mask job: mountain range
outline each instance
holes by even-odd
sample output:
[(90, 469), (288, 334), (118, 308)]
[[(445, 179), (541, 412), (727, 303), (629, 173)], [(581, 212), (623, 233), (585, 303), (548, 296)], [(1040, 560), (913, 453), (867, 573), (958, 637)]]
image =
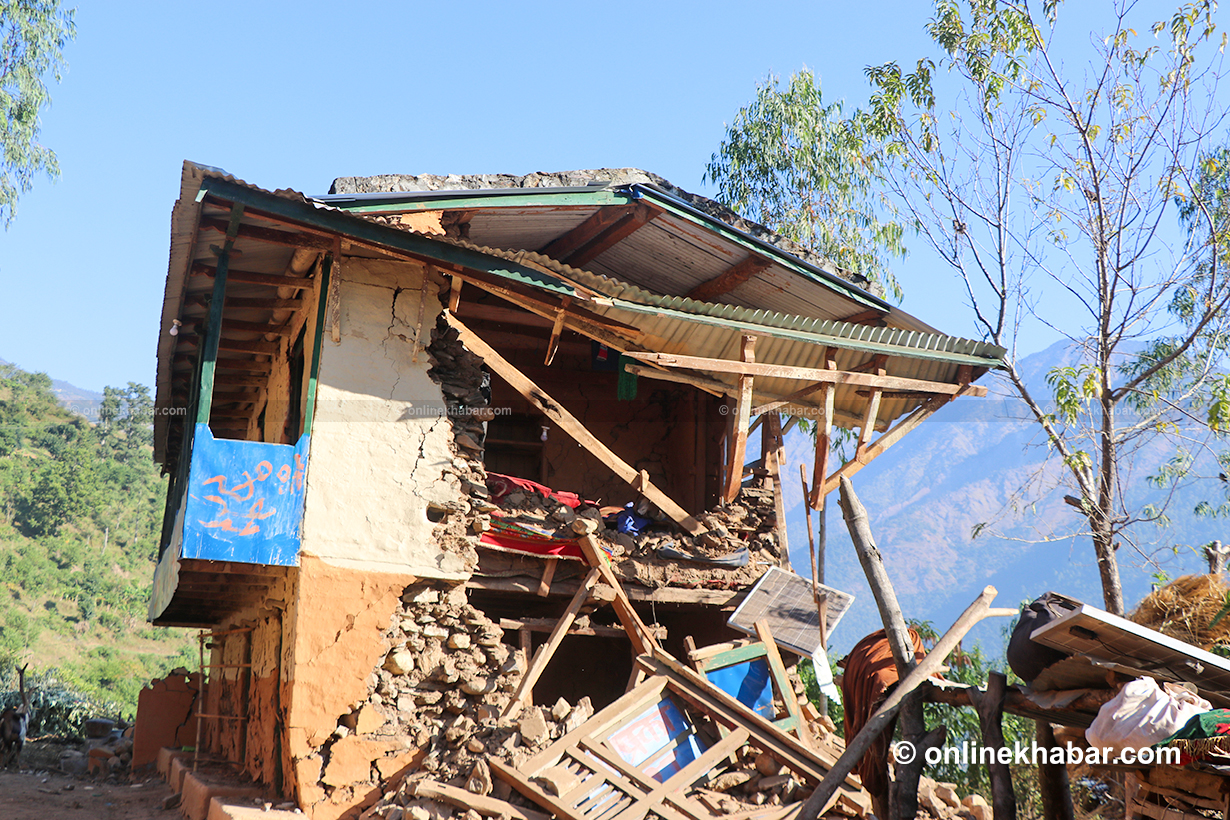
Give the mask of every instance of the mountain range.
[[(995, 607), (1016, 607), (1050, 590), (1102, 607), (1101, 586), (1090, 538), (1080, 535), (1081, 515), (1062, 499), (1073, 490), (1058, 484), (1065, 470), (1057, 457), (1048, 452), (1039, 426), (1026, 419), (1026, 410), (1003, 379), (990, 374), (981, 381), (989, 387), (988, 398), (962, 398), (942, 409), (852, 478), (853, 488), (867, 510), (872, 530), (906, 618), (930, 621), (941, 634), (988, 583), (998, 590)], [(1225, 540), (1223, 520), (1193, 515), (1196, 503), (1204, 498), (1217, 505), (1226, 498), (1214, 460), (1196, 463), (1209, 478), (1177, 490), (1167, 507), (1170, 525), (1138, 524), (1134, 532), (1140, 550), (1125, 542), (1117, 553), (1128, 610), (1150, 591), (1159, 571), (1171, 577), (1208, 571), (1200, 547), (1217, 538)], [(825, 583), (857, 596), (855, 602), (832, 635), (830, 655), (842, 655), (864, 635), (881, 628), (878, 612), (850, 539), (835, 492), (828, 496)], [(1165, 503), (1165, 493), (1145, 480), (1176, 453), (1174, 443), (1157, 439), (1135, 452), (1130, 463), (1121, 466), (1121, 480), (1133, 504)], [(806, 575), (809, 562), (802, 490), (797, 479), (785, 483), (790, 550), (795, 570)], [(1051, 368), (1071, 364), (1074, 358), (1063, 342), (1021, 360), (1020, 368), (1035, 397), (1050, 395), (1044, 379)], [(998, 655), (1014, 622), (1010, 618), (983, 620), (966, 641)], [(814, 445), (808, 436), (794, 430), (787, 436), (788, 477), (798, 475), (797, 463), (811, 464)], [(977, 538), (973, 534), (977, 525), (985, 525)]]

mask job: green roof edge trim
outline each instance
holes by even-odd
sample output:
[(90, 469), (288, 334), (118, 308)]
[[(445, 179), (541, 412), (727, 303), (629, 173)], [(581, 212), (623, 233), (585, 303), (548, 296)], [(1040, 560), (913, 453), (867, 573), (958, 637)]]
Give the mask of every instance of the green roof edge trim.
[(397, 192), (417, 195), (414, 199), (395, 200), (392, 193), (385, 202), (378, 197), (346, 203), (334, 201), (342, 195), (332, 195), (316, 198), (330, 207), (349, 213), (379, 213), (491, 207), (520, 207), (550, 205), (559, 206), (598, 206), (630, 204), (636, 199), (629, 191), (603, 188), (595, 188), (592, 192), (560, 191), (549, 193), (550, 188), (530, 193), (520, 189), (510, 189), (510, 193), (502, 194), (495, 189), (482, 195), (458, 195), (458, 191), (449, 189), (424, 192)]

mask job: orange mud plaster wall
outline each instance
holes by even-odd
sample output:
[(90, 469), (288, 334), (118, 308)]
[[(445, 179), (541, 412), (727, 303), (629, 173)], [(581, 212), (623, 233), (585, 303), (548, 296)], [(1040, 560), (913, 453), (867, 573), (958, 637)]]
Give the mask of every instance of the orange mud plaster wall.
[(321, 748), (338, 728), (340, 718), (368, 698), (369, 679), (391, 647), (384, 635), (404, 589), (416, 580), (414, 575), (371, 572), (337, 567), (307, 555), (301, 557), (298, 596), (294, 604), (294, 628), (287, 733), (293, 776), (293, 789), (300, 805), (313, 820), (327, 820), (359, 814), (357, 809), (379, 797), (379, 786), (372, 776), (372, 764), (389, 771), (413, 757), (415, 750), (391, 740), (366, 739), (359, 730), (334, 743), (326, 762)]
[(333, 271), (337, 307), (327, 309), (308, 471), (302, 551), (336, 566), (379, 572), (410, 573), (427, 579), (463, 580), (476, 559), (472, 550), (449, 551), (436, 542), (426, 508), (431, 503), (453, 504), (460, 495), (452, 451), (453, 433), (441, 387), (428, 376), (429, 358), (425, 350), (441, 309), (438, 292), (447, 285), (442, 277), (417, 264), (343, 257)]

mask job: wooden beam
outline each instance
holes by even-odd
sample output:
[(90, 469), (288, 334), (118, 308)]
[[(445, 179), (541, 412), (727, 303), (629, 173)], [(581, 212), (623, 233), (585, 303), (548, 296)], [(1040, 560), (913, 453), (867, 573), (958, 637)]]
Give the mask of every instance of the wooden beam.
[(587, 563), (601, 572), (603, 581), (615, 591), (615, 598), (612, 605), (632, 644), (634, 650), (638, 655), (649, 654), (656, 656), (663, 654), (661, 647), (657, 643), (653, 633), (634, 610), (621, 584), (614, 574), (604, 553), (594, 535), (585, 535), (578, 539), (578, 544)]
[(856, 451), (856, 457), (844, 464), (824, 480), (823, 491), (826, 494), (837, 488), (840, 477), (851, 477), (918, 426), (950, 401), (952, 397), (936, 397), (917, 408), (909, 415), (900, 421), (864, 449), (861, 456)]
[(762, 439), (762, 450), (766, 470), (768, 471), (774, 495), (775, 529), (779, 550), (779, 566), (787, 570), (791, 568), (784, 497), (784, 490), (782, 473), (785, 467), (786, 456), (780, 416), (776, 413), (770, 413), (760, 418), (766, 419), (763, 428), (765, 432)]
[(778, 649), (767, 620), (763, 618), (754, 622), (753, 627), (759, 640), (764, 646), (766, 659), (780, 690), (778, 694), (782, 701), (789, 716), (796, 720), (799, 739), (809, 748), (815, 749), (816, 745), (804, 718)]
[(716, 297), (724, 295), (744, 283), (757, 274), (767, 269), (771, 265), (770, 261), (756, 254), (752, 254), (717, 276), (695, 287), (687, 294), (687, 298), (703, 301), (710, 301)]
[(883, 391), (877, 388), (872, 390), (865, 410), (863, 422), (861, 426), (855, 455), (861, 454), (865, 455), (868, 444), (876, 423)]
[(545, 355), (544, 365), (548, 366), (552, 363), (558, 348), (561, 334), (567, 314), (567, 310), (568, 306), (571, 301), (568, 297), (562, 297), (562, 306), (555, 319), (551, 329), (551, 333), (549, 338)]
[[(673, 587), (651, 588), (634, 585), (625, 588), (626, 595), (632, 601), (649, 604), (662, 604), (718, 608), (736, 606), (746, 595), (746, 589), (731, 589), (725, 590)], [(539, 578), (491, 577), (474, 575), (465, 583), (468, 588), (500, 593), (508, 593), (520, 595), (534, 595), (539, 587)], [(578, 582), (555, 580), (551, 588), (551, 596), (562, 596), (574, 593)]]
[(835, 386), (831, 384), (825, 384), (822, 394), (822, 416), (816, 420), (817, 425), (811, 498), (807, 500), (811, 509), (824, 510), (825, 484), (831, 452), (831, 440), (834, 410)]
[(591, 591), (602, 575), (601, 571), (595, 567), (589, 572), (558, 621), (547, 642), (538, 651), (502, 714), (500, 719), (506, 719), (520, 711), (524, 703), (532, 697), (533, 686), (544, 671), (581, 608), (587, 601)]
[(250, 333), (271, 334), (285, 336), (291, 335), (289, 324), (277, 325), (271, 325), (255, 322), (251, 322), (229, 319), (224, 319), (223, 332), (230, 331)]
[[(724, 499), (728, 504), (737, 497), (741, 489), (751, 406), (753, 393), (753, 376), (741, 375), (738, 384), (738, 394), (730, 432), (731, 438), (731, 446), (728, 451), (728, 459)], [(751, 335), (743, 335), (741, 342), (741, 363), (754, 363), (756, 337)]]
[[(305, 289), (313, 288), (314, 280), (310, 278), (285, 276), (257, 272), (228, 269), (228, 276), (229, 280), (237, 283), (276, 287), (291, 287)], [(191, 267), (191, 276), (215, 277), (216, 273), (216, 267), (202, 262), (195, 262)]]
[(580, 225), (543, 247), (540, 252), (555, 259), (577, 267), (583, 266), (654, 219), (658, 212), (643, 203), (620, 208), (603, 207)]
[(630, 357), (652, 364), (706, 372), (723, 373), (785, 379), (792, 379), (876, 388), (908, 390), (945, 395), (957, 395), (986, 396), (986, 388), (976, 386), (834, 370), (736, 361), (670, 354), (629, 352)]
[[(483, 359), (490, 369), (498, 375), (548, 417), (560, 429), (580, 444), (628, 484), (635, 486), (640, 479), (640, 472), (624, 461), (599, 440), (578, 420), (537, 385), (501, 356), (455, 316), (446, 313), (447, 322), (458, 331), (460, 339), (465, 346)], [(640, 492), (689, 534), (699, 535), (707, 529), (652, 483), (647, 482)]]
[(512, 820), (551, 820), (549, 815), (520, 807), (496, 798), (472, 793), (465, 789), (429, 780), (413, 780), (409, 787), (413, 796), (443, 802), (464, 809), (472, 809), (485, 817), (500, 818), (506, 817)]
[[(505, 631), (552, 632), (556, 626), (559, 620), (547, 618), (523, 618), (513, 619), (501, 618), (498, 625)], [(627, 638), (627, 632), (620, 626), (604, 626), (591, 624), (584, 627), (577, 626), (575, 620), (567, 634), (588, 637), (619, 638)], [(667, 633), (665, 627), (646, 626), (658, 640), (664, 640)]]
[(852, 324), (860, 324), (874, 326), (884, 326), (883, 318), (887, 313), (878, 309), (869, 309), (851, 315), (838, 320), (839, 321)]
[[(225, 307), (243, 309), (284, 310), (297, 310), (305, 304), (302, 299), (286, 299), (255, 297), (225, 297)], [(208, 307), (209, 299), (202, 293), (195, 293), (185, 298), (185, 303)]]
[(801, 399), (820, 391), (824, 388), (826, 383), (822, 382), (801, 389), (788, 395), (760, 405), (752, 409), (752, 415), (756, 416), (779, 409), (780, 407), (794, 403)]
[[(332, 239), (312, 234), (299, 234), (248, 224), (241, 224), (238, 231), (238, 237), (242, 239), (251, 239), (267, 243), (300, 249), (327, 251), (332, 248)], [(226, 233), (228, 223), (224, 220), (207, 217), (203, 217), (200, 222), (201, 228)]]

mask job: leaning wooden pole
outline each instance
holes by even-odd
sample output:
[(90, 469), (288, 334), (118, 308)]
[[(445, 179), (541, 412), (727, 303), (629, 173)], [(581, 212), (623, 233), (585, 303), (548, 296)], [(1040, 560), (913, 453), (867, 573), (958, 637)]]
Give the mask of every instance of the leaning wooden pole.
[(990, 611), (990, 605), (997, 593), (995, 587), (987, 586), (978, 597), (962, 614), (953, 625), (937, 642), (932, 650), (897, 687), (880, 708), (868, 721), (854, 739), (848, 741), (846, 749), (804, 805), (798, 816), (798, 820), (816, 820), (825, 805), (875, 740), (891, 723), (906, 696), (915, 690), (942, 666), (944, 660), (975, 624), (982, 620)]
[[(852, 540), (877, 604), (900, 679), (904, 679), (916, 666), (913, 642), (892, 585), (873, 537), (866, 511), (854, 491), (851, 481), (843, 476), (839, 482), (840, 494), (839, 502)], [(903, 738), (918, 747), (919, 754), (913, 759), (899, 762), (889, 796), (889, 813), (894, 820), (911, 820), (918, 812), (917, 795), (923, 762), (922, 754), (929, 743), (943, 742), (943, 732), (928, 739), (923, 712), (923, 702), (917, 693), (904, 702), (901, 712)]]

